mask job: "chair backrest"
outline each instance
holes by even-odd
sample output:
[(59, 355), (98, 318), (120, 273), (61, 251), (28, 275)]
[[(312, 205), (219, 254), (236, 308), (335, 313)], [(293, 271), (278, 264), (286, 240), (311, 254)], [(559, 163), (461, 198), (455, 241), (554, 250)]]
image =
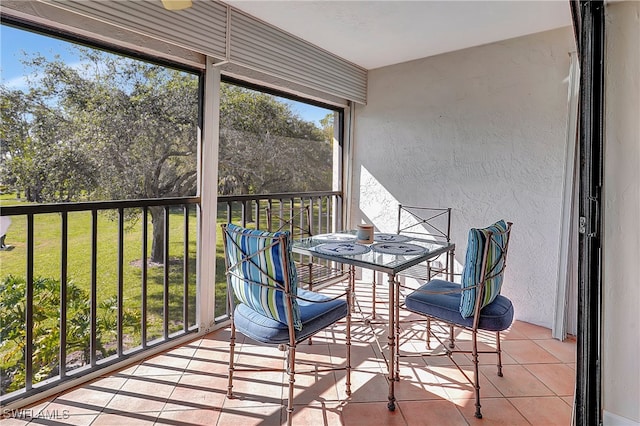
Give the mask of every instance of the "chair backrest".
[(270, 232), (289, 231), (294, 239), (305, 238), (313, 235), (313, 225), (309, 206), (305, 205), (289, 212), (289, 217), (286, 217), (286, 213), (281, 210), (278, 213), (275, 209), (267, 208), (267, 227)]
[(500, 294), (505, 268), (512, 222), (501, 220), (486, 228), (470, 228), (461, 285), (463, 289), (460, 305), (460, 313), (465, 318), (472, 316), (481, 309), (492, 302)]
[(430, 240), (443, 241), (450, 242), (451, 222), (451, 208), (435, 208), (408, 206), (399, 204), (398, 212), (397, 233), (417, 238), (422, 238)]
[(299, 309), (296, 298), (297, 292), (297, 272), (291, 257), (291, 237), (289, 232), (271, 232), (247, 229), (233, 224), (222, 224), (225, 252), (226, 272), (230, 303), (233, 303), (233, 294), (241, 302), (262, 315), (287, 325), (292, 324), (297, 331), (302, 329)]

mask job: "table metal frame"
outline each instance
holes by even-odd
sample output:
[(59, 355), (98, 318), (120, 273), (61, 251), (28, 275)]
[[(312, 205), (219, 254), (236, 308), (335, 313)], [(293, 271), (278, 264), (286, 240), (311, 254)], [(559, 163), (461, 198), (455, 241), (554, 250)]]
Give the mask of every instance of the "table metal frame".
[[(455, 244), (443, 242), (414, 238), (407, 242), (413, 244), (417, 244), (428, 249), (422, 254), (409, 256), (405, 255), (394, 255), (378, 253), (372, 250), (367, 253), (359, 255), (329, 255), (316, 251), (314, 247), (327, 242), (326, 235), (317, 235), (312, 237), (294, 241), (292, 248), (293, 252), (329, 260), (348, 265), (352, 268), (359, 267), (388, 274), (389, 294), (388, 344), (390, 362), (387, 362), (389, 387), (388, 402), (387, 406), (390, 411), (395, 410), (395, 382), (399, 380), (399, 362), (400, 308), (401, 303), (399, 284), (396, 280), (396, 275), (400, 272), (425, 261), (435, 258), (444, 253), (450, 252), (448, 269), (450, 276), (453, 272)], [(352, 292), (355, 296), (355, 277), (352, 270), (349, 281)], [(344, 234), (354, 235), (355, 231), (345, 231)]]

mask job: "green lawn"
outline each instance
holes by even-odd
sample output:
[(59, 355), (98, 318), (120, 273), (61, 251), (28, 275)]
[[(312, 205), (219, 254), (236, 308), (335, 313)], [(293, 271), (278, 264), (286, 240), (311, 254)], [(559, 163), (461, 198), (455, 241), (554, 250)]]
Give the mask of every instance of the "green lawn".
[[(115, 211), (99, 212), (98, 219), (97, 276), (97, 296), (99, 302), (117, 294), (118, 275), (118, 227)], [(89, 292), (91, 281), (91, 212), (70, 212), (68, 220), (68, 280), (72, 280), (81, 288)], [(35, 215), (34, 234), (34, 276), (60, 279), (61, 245), (61, 220), (59, 214)], [(136, 220), (125, 223), (124, 244), (124, 308), (140, 309), (142, 287), (140, 261), (142, 257), (142, 220)], [(179, 320), (182, 312), (182, 277), (184, 221), (182, 212), (171, 212), (170, 217), (170, 319)], [(10, 251), (0, 251), (0, 279), (10, 274), (24, 277), (26, 273), (26, 216), (13, 217), (5, 243), (13, 247)], [(163, 269), (162, 265), (148, 268), (148, 310), (151, 315), (150, 322), (161, 324), (163, 299)], [(189, 245), (190, 325), (195, 322), (196, 250), (197, 232), (197, 222), (195, 209), (191, 209), (189, 224)], [(217, 231), (216, 254), (216, 315), (225, 314), (226, 284), (224, 273), (224, 258), (221, 233)], [(3, 206), (21, 204), (12, 194), (2, 194), (0, 198)], [(226, 222), (226, 206), (220, 205), (218, 211), (217, 225)], [(241, 219), (240, 205), (236, 203), (232, 212), (232, 221), (239, 224)], [(147, 250), (151, 250), (151, 221), (149, 216), (148, 225), (149, 233)], [(266, 211), (262, 208), (260, 219), (262, 227), (266, 224)]]
[[(98, 304), (118, 294), (118, 227), (117, 218), (113, 212), (107, 211), (98, 213), (97, 250), (97, 300)], [(72, 281), (81, 288), (89, 292), (91, 285), (91, 212), (70, 212), (68, 218), (67, 280)], [(35, 215), (34, 226), (34, 276), (60, 279), (61, 269), (61, 217), (59, 213)], [(126, 222), (124, 231), (123, 294), (123, 304), (126, 309), (141, 310), (142, 298), (142, 221), (138, 219)], [(184, 217), (182, 212), (172, 212), (170, 216), (169, 265), (170, 333), (181, 328), (183, 300)], [(26, 216), (15, 216), (7, 233), (6, 244), (13, 247), (9, 250), (0, 252), (0, 278), (10, 275), (26, 277)], [(148, 267), (147, 298), (149, 340), (162, 335), (163, 302), (164, 294), (164, 268), (161, 264)], [(189, 324), (195, 324), (196, 264), (196, 223), (195, 209), (191, 209), (189, 224), (189, 301), (190, 313)], [(151, 247), (151, 221), (149, 216), (149, 228), (148, 251)], [(131, 342), (135, 345), (141, 342)]]
[(0, 201), (2, 206), (6, 206), (24, 204), (28, 204), (24, 201), (19, 199), (18, 200), (15, 193), (0, 193)]
[[(97, 236), (96, 300), (98, 305), (98, 316), (104, 315), (104, 307), (114, 300), (118, 290), (118, 223), (115, 211), (102, 211), (98, 213)], [(68, 217), (67, 248), (67, 280), (74, 283), (89, 296), (92, 274), (91, 243), (92, 212), (69, 212)], [(140, 316), (142, 311), (142, 221), (138, 214), (137, 219), (126, 221), (123, 242), (123, 306), (125, 310)], [(35, 214), (34, 225), (34, 276), (61, 281), (61, 214)], [(169, 214), (170, 229), (169, 242), (169, 334), (182, 329), (183, 305), (184, 214), (179, 208)], [(13, 216), (11, 225), (7, 233), (6, 244), (12, 246), (10, 250), (0, 251), (0, 280), (9, 275), (26, 278), (26, 216)], [(162, 337), (164, 312), (164, 265), (150, 265), (148, 269), (147, 286), (147, 342)], [(196, 299), (197, 219), (195, 205), (189, 211), (188, 287), (189, 326), (195, 325)], [(221, 232), (217, 232), (216, 251), (216, 291), (215, 310), (216, 316), (224, 315), (226, 306), (226, 287), (224, 257)], [(124, 350), (141, 346), (142, 340), (138, 326), (124, 326)], [(16, 361), (15, 345), (4, 345), (0, 351), (0, 368), (10, 368)], [(217, 225), (227, 222), (226, 205), (219, 205)], [(21, 204), (15, 197), (1, 195), (0, 200), (3, 206)], [(234, 204), (231, 222), (241, 223), (240, 204)], [(44, 326), (56, 329), (58, 318), (54, 314), (44, 320)], [(150, 214), (148, 220), (148, 253), (151, 249), (152, 229)], [(260, 226), (266, 226), (266, 211), (262, 208), (259, 219)], [(135, 217), (139, 211), (134, 210), (126, 212), (126, 216)], [(102, 341), (113, 350), (113, 341)], [(50, 306), (49, 312), (57, 312), (57, 307)], [(34, 303), (45, 303), (37, 298)], [(255, 223), (249, 223), (248, 227), (254, 227)], [(294, 211), (300, 206), (296, 203)], [(12, 349), (14, 355), (8, 356)]]
[[(98, 321), (108, 321), (109, 326), (98, 331), (98, 338), (110, 353), (115, 352), (116, 304), (118, 289), (118, 225), (116, 211), (100, 211), (98, 215), (97, 229), (96, 296)], [(123, 244), (124, 260), (122, 264), (125, 319), (123, 342), (125, 350), (141, 346), (142, 342), (139, 324), (142, 311), (142, 221), (137, 208), (125, 212), (125, 216), (132, 218), (125, 222)], [(83, 290), (86, 298), (80, 302), (88, 305), (92, 278), (91, 239), (92, 212), (69, 212), (68, 217), (67, 248), (67, 280)], [(184, 212), (179, 208), (171, 211), (169, 218), (169, 334), (183, 329), (184, 225)], [(60, 213), (34, 215), (34, 277), (48, 278), (59, 282), (61, 278), (61, 226), (62, 222)], [(0, 252), (0, 281), (11, 275), (25, 279), (27, 259), (26, 244), (26, 216), (14, 216), (5, 241), (12, 249)], [(164, 301), (164, 265), (149, 265), (147, 280), (147, 342), (163, 337)], [(196, 207), (192, 206), (189, 212), (188, 287), (189, 327), (196, 322), (196, 290), (197, 226)], [(226, 312), (226, 284), (222, 233), (217, 231), (216, 252), (216, 283), (215, 313), (218, 318)], [(43, 307), (49, 314), (33, 320), (38, 330), (56, 330), (58, 326), (58, 307), (51, 297), (36, 295), (35, 308), (39, 313)], [(0, 371), (14, 371), (22, 359), (20, 347), (23, 337), (0, 346)], [(43, 341), (34, 342), (37, 350), (53, 350), (51, 357), (57, 358), (58, 337), (51, 335), (49, 346), (43, 345)], [(241, 205), (235, 202), (231, 214), (232, 223), (242, 224)], [(11, 195), (0, 195), (1, 206), (14, 205), (24, 203)], [(227, 222), (226, 203), (218, 205), (217, 226)], [(152, 231), (151, 218), (149, 214), (148, 223), (147, 257), (151, 249)], [(266, 209), (261, 207), (259, 221), (262, 228), (266, 226)], [(24, 385), (24, 377), (19, 374), (13, 378), (17, 389)], [(44, 374), (33, 377), (35, 382), (46, 379), (48, 371), (45, 364)], [(24, 302), (24, 297), (18, 294), (19, 303), (4, 308), (20, 307)], [(54, 284), (53, 294), (59, 293), (59, 284)], [(20, 314), (14, 322), (20, 328)], [(318, 205), (313, 214), (317, 221)], [(248, 227), (255, 227), (255, 222), (249, 222)], [(67, 355), (75, 350), (68, 347)], [(292, 208), (298, 212), (299, 203)], [(14, 329), (3, 326), (2, 330)]]
[[(149, 264), (147, 278), (147, 304), (142, 307), (142, 226), (141, 209), (125, 210), (125, 217), (131, 217), (125, 223), (123, 239), (123, 304), (125, 319), (123, 342), (125, 350), (141, 346), (140, 319), (144, 308), (147, 312), (147, 343), (164, 335), (164, 275), (165, 269), (163, 264)], [(188, 300), (184, 301), (184, 212), (179, 208), (171, 211), (169, 218), (169, 272), (168, 289), (169, 309), (168, 314), (169, 334), (183, 329), (183, 309), (185, 302), (189, 308), (188, 325), (194, 325), (196, 320), (196, 260), (197, 228), (196, 205), (189, 209), (188, 246)], [(107, 328), (99, 328), (97, 337), (109, 354), (115, 352), (117, 298), (118, 290), (118, 224), (116, 211), (100, 211), (97, 222), (96, 301), (98, 308), (97, 316)], [(67, 281), (82, 289), (87, 298), (80, 302), (88, 307), (92, 276), (91, 212), (69, 212), (68, 216), (67, 249)], [(34, 277), (50, 278), (57, 281), (61, 281), (62, 238), (60, 213), (34, 215)], [(26, 279), (27, 250), (26, 243), (27, 216), (13, 216), (5, 242), (11, 248), (0, 252), (0, 281), (11, 275)], [(14, 390), (25, 384), (21, 368), (23, 339), (13, 339), (0, 346), (0, 369), (7, 372), (16, 372)], [(45, 318), (34, 317), (34, 330), (58, 329), (59, 309), (46, 294), (35, 293), (35, 312), (51, 312)], [(57, 341), (43, 346), (43, 340), (47, 337), (41, 335), (34, 344), (41, 358), (43, 348), (48, 350), (55, 349)], [(148, 225), (147, 257), (150, 253), (152, 241), (152, 226), (149, 214)], [(3, 195), (2, 206), (20, 203)], [(75, 357), (73, 347), (67, 346), (68, 362)], [(34, 381), (46, 379), (47, 375), (35, 374)], [(17, 308), (24, 304), (24, 295), (17, 303)], [(67, 328), (73, 328), (75, 323), (68, 319)], [(41, 363), (34, 367), (36, 372), (42, 367)], [(2, 391), (10, 384), (3, 382)]]

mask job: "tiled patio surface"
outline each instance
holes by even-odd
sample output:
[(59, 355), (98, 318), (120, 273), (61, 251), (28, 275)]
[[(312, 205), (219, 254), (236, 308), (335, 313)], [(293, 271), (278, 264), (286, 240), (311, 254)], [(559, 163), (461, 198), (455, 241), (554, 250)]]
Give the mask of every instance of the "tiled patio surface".
[[(377, 341), (385, 345), (387, 333), (384, 325), (367, 326), (361, 321), (352, 325), (352, 396), (346, 399), (343, 371), (296, 376), (294, 425), (438, 425), (570, 425), (575, 375), (575, 339), (562, 342), (552, 339), (550, 330), (517, 320), (502, 337), (504, 378), (496, 376), (495, 355), (481, 355), (481, 391), (483, 420), (474, 419), (473, 388), (446, 357), (403, 358), (401, 364), (401, 380), (396, 385), (396, 411), (387, 410), (386, 364)], [(0, 421), (2, 426), (31, 424), (114, 425), (281, 425), (286, 421), (286, 374), (267, 372), (235, 375), (234, 383), (235, 399), (226, 398), (229, 329), (222, 329), (115, 373), (56, 396), (24, 411), (24, 419), (10, 418)], [(337, 324), (330, 330), (315, 337), (312, 345), (304, 344), (298, 347), (297, 358), (300, 363), (323, 365), (332, 362), (344, 364), (344, 324)], [(238, 365), (283, 366), (284, 354), (274, 348), (266, 348), (240, 336), (237, 343)], [(402, 350), (407, 351), (424, 350), (423, 323), (403, 324)], [(364, 312), (370, 312), (370, 296), (364, 284), (358, 284), (359, 302)], [(458, 355), (466, 371), (472, 372), (472, 364), (467, 355)], [(468, 334), (457, 335), (457, 345), (469, 348)], [(386, 318), (385, 305), (376, 304), (382, 319)]]

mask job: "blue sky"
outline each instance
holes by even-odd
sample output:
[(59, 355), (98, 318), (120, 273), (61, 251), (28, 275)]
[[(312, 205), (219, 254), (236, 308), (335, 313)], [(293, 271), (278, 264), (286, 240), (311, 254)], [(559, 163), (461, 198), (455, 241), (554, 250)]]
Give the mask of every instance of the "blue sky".
[[(23, 56), (21, 52), (34, 53), (38, 52), (48, 58), (53, 58), (57, 53), (68, 64), (76, 64), (80, 62), (78, 58), (73, 55), (69, 48), (70, 43), (51, 37), (44, 36), (4, 25), (0, 25), (0, 82), (11, 89), (26, 89), (25, 70), (20, 60)], [(319, 120), (325, 117), (329, 110), (298, 102), (282, 99), (291, 105), (292, 110), (305, 120), (315, 122), (319, 124)]]
[(30, 32), (17, 29), (4, 25), (0, 25), (0, 55), (1, 79), (2, 83), (13, 89), (22, 89), (26, 88), (26, 84), (24, 80), (26, 71), (20, 61), (23, 56), (21, 52), (39, 52), (47, 58), (53, 58), (57, 53), (68, 63), (73, 63), (78, 62), (78, 59), (73, 57), (68, 50), (69, 43), (50, 37), (46, 37)]

